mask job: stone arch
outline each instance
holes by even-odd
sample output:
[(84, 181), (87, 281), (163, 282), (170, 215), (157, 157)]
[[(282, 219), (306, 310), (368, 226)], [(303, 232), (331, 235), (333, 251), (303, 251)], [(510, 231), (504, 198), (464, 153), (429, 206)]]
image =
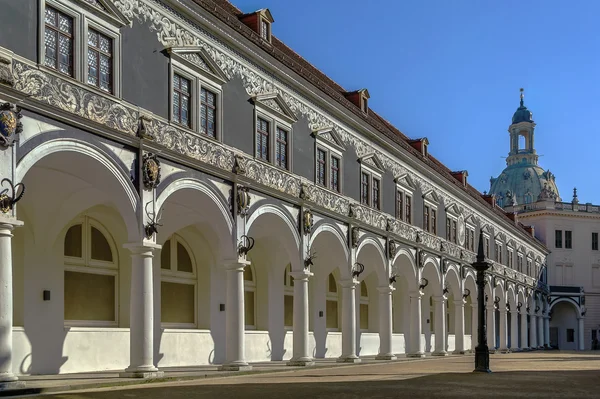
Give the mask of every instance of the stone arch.
[(421, 271), (421, 277), (428, 279), (428, 288), (432, 291), (433, 295), (440, 296), (442, 295), (442, 287), (443, 277), (440, 272), (439, 265), (439, 261), (435, 258), (429, 255), (425, 260), (424, 265)]
[[(389, 284), (389, 274), (387, 270), (387, 259), (384, 248), (380, 241), (375, 237), (370, 235), (366, 235), (360, 238), (356, 252), (356, 261), (365, 264), (365, 271), (367, 274), (371, 271), (375, 272), (380, 285)], [(366, 256), (369, 260), (367, 263), (364, 260)]]
[(418, 289), (418, 277), (419, 273), (416, 266), (416, 262), (412, 253), (408, 249), (404, 248), (399, 248), (392, 262), (392, 273), (398, 275), (402, 275), (406, 279), (409, 290), (414, 290)]
[(579, 305), (572, 298), (566, 297), (561, 297), (563, 298), (558, 298), (552, 301), (550, 305), (549, 311), (553, 311), (552, 310), (557, 304), (562, 303), (566, 303), (572, 305), (575, 309), (578, 318), (584, 317), (581, 314), (581, 309)]
[(455, 299), (461, 298), (463, 290), (461, 284), (461, 279), (454, 265), (453, 266), (449, 266), (445, 277), (445, 281), (450, 291)]
[[(340, 267), (341, 279), (350, 279), (350, 270), (348, 266), (349, 249), (348, 248), (347, 239), (344, 233), (335, 225), (322, 220), (322, 221), (317, 222), (313, 228), (314, 229), (309, 240), (309, 245), (312, 251), (313, 246), (320, 246), (322, 240), (325, 240), (336, 248), (340, 248), (343, 255), (343, 263), (344, 267)], [(322, 259), (321, 251), (317, 250), (318, 259)], [(334, 265), (330, 265), (334, 268)]]
[[(54, 223), (49, 224), (48, 229), (43, 234), (50, 239), (57, 236), (62, 229), (63, 225), (88, 208), (106, 202), (113, 204), (123, 219), (127, 230), (129, 241), (135, 241), (140, 240), (142, 235), (140, 223), (137, 218), (139, 199), (137, 192), (128, 175), (106, 151), (92, 144), (73, 139), (66, 140), (60, 139), (47, 141), (34, 148), (19, 161), (16, 170), (15, 182), (23, 182), (27, 177), (30, 170), (42, 162), (47, 162), (57, 173), (66, 173), (85, 182), (90, 170), (82, 167), (81, 162), (86, 166), (91, 164), (93, 169), (101, 166), (100, 173), (94, 175), (95, 187), (89, 187), (78, 190), (61, 204), (60, 209), (56, 209)], [(64, 156), (59, 158), (54, 155), (59, 154), (69, 154), (70, 159)], [(77, 163), (80, 167), (76, 169), (71, 167)], [(99, 184), (104, 189), (97, 189)]]

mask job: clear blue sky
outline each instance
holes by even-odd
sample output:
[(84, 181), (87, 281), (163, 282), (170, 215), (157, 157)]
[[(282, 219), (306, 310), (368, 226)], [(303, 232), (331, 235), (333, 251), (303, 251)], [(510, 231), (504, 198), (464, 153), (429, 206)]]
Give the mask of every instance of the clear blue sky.
[(580, 202), (600, 203), (600, 186), (596, 172), (600, 151), (600, 23), (600, 1), (513, 0), (231, 0), (244, 13), (267, 7), (274, 16), (273, 34), (347, 90), (367, 88), (371, 94), (370, 107), (390, 121), (410, 138), (427, 136), (430, 142), (430, 152), (453, 170), (468, 169), (470, 183), (481, 191), (489, 190), (489, 177), (502, 171), (509, 148), (508, 127), (519, 102), (519, 87), (525, 88), (525, 103), (532, 112), (537, 125), (535, 143), (542, 167), (555, 173), (562, 200), (571, 201), (573, 187), (577, 186)]

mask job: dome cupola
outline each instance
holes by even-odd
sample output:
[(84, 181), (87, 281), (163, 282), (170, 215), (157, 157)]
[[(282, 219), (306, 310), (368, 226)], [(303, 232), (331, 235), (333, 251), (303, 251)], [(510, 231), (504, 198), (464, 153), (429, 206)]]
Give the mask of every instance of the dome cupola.
[(521, 88), (520, 101), (520, 105), (513, 115), (512, 120), (512, 124), (516, 124), (522, 122), (527, 122), (532, 123), (533, 121), (532, 116), (532, 112), (528, 110), (524, 103), (524, 90), (525, 89)]

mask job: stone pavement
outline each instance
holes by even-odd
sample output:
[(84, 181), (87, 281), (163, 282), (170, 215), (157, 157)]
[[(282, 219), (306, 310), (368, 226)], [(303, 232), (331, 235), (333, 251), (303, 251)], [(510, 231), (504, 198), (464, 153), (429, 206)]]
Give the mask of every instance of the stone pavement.
[(337, 365), (330, 361), (319, 362), (318, 367), (298, 369), (273, 364), (257, 365), (255, 374), (229, 375), (224, 378), (210, 378), (224, 375), (219, 373), (191, 376), (194, 380), (147, 382), (142, 385), (87, 389), (69, 393), (52, 394), (51, 398), (71, 399), (139, 397), (144, 399), (163, 398), (261, 398), (329, 398), (333, 397), (356, 398), (379, 398), (396, 397), (419, 398), (478, 398), (485, 397), (528, 398), (596, 398), (600, 396), (600, 352), (569, 352), (550, 351), (491, 355), (492, 374), (473, 374), (473, 356), (451, 356), (446, 358), (402, 359), (397, 361), (379, 362), (368, 360), (358, 365)]

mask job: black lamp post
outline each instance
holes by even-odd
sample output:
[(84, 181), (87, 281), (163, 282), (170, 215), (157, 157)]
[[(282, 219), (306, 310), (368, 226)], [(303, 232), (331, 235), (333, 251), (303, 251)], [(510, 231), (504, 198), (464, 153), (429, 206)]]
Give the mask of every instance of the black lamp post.
[(478, 304), (478, 344), (475, 349), (475, 368), (474, 372), (483, 372), (490, 373), (489, 364), (489, 351), (487, 343), (486, 330), (486, 314), (484, 304), (485, 273), (491, 266), (489, 262), (485, 259), (483, 239), (483, 233), (480, 231), (478, 250), (476, 261), (472, 265), (477, 273), (476, 281), (478, 294), (477, 298)]

